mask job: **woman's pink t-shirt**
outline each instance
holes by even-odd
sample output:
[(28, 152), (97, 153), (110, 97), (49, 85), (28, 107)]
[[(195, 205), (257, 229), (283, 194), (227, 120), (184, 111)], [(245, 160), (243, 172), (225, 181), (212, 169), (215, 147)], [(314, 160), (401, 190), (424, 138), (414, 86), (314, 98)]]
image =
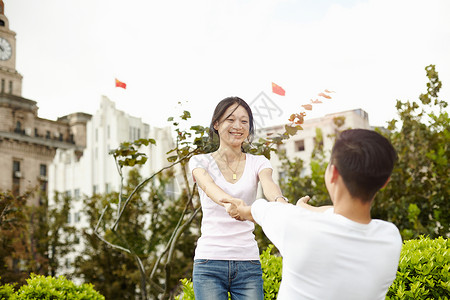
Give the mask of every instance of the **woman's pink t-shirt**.
[[(205, 192), (199, 188), (199, 192), (203, 215), (201, 229), (201, 236), (198, 240), (194, 259), (235, 260), (259, 260), (259, 250), (253, 233), (254, 225), (251, 221), (238, 221), (230, 217), (223, 206), (217, 204), (207, 196)], [(191, 172), (198, 167), (206, 170), (218, 186), (226, 193), (233, 197), (241, 199), (248, 205), (251, 205), (256, 199), (260, 171), (266, 168), (272, 169), (271, 165), (268, 159), (261, 155), (246, 154), (245, 166), (244, 171), (240, 179), (234, 183), (228, 182), (222, 174), (215, 160), (211, 154), (201, 154), (192, 157), (189, 162), (189, 167)]]

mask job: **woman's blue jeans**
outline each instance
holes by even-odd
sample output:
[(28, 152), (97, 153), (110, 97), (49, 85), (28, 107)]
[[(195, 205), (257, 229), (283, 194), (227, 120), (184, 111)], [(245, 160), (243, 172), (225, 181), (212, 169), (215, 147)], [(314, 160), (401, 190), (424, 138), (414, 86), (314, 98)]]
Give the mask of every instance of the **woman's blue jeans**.
[(227, 300), (229, 291), (232, 300), (262, 300), (264, 297), (261, 265), (259, 260), (243, 261), (214, 260), (202, 259), (194, 259), (193, 278), (193, 283), (195, 296), (196, 300)]

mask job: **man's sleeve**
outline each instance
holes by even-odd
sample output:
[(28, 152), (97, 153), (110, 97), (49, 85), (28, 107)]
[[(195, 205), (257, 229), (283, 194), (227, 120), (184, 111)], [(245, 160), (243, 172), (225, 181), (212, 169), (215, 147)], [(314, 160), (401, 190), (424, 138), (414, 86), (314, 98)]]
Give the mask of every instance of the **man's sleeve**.
[(285, 204), (274, 202), (269, 202), (264, 199), (258, 199), (252, 204), (251, 208), (251, 212), (253, 217), (257, 224), (261, 226), (264, 232), (271, 242), (277, 247), (281, 254), (283, 250), (283, 242), (286, 230), (286, 225), (289, 218), (288, 214), (289, 210), (295, 208), (295, 206), (289, 204)]

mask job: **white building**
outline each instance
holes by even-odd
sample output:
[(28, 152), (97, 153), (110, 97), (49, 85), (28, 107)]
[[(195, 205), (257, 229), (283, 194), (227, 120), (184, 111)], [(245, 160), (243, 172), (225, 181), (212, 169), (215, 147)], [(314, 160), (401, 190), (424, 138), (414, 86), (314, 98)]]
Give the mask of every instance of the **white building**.
[[(82, 196), (90, 196), (94, 194), (104, 194), (114, 191), (119, 192), (121, 179), (118, 172), (113, 156), (109, 154), (110, 150), (118, 148), (122, 142), (129, 142), (139, 139), (146, 139), (151, 138), (156, 140), (156, 146), (150, 146), (143, 148), (141, 152), (145, 152), (149, 159), (139, 170), (144, 179), (169, 164), (166, 158), (166, 154), (174, 145), (170, 127), (160, 128), (149, 126), (140, 119), (129, 115), (122, 111), (116, 109), (114, 102), (103, 96), (98, 110), (86, 124), (86, 148), (82, 151), (58, 149), (53, 162), (49, 167), (48, 185), (49, 189), (49, 204), (51, 205), (54, 198), (55, 192), (64, 193), (72, 197), (71, 210), (68, 219), (69, 224), (80, 230), (87, 227), (87, 223), (82, 214), (83, 206)], [(70, 265), (74, 260), (77, 254), (81, 252), (83, 243), (74, 246), (74, 252), (65, 258), (66, 271), (70, 270)], [(124, 180), (128, 176), (124, 167)]]
[[(286, 155), (289, 159), (298, 158), (303, 159), (305, 168), (305, 175), (310, 171), (308, 167), (311, 160), (311, 156), (316, 140), (316, 128), (320, 128), (323, 136), (323, 148), (327, 158), (329, 158), (330, 152), (334, 143), (334, 136), (336, 132), (351, 128), (355, 128), (372, 129), (369, 124), (368, 113), (361, 109), (357, 109), (324, 115), (324, 117), (310, 119), (305, 118), (305, 122), (301, 125), (303, 129), (298, 131), (297, 134), (286, 140), (284, 144), (279, 147), (279, 150), (286, 150)], [(255, 135), (257, 137), (266, 137), (273, 136), (277, 134), (281, 134), (285, 131), (284, 124), (283, 125), (268, 127), (258, 130)], [(274, 169), (273, 175), (274, 180), (278, 181), (280, 175), (278, 170), (281, 165), (277, 155), (271, 155), (271, 163)], [(338, 128), (334, 121), (343, 120), (344, 123)]]

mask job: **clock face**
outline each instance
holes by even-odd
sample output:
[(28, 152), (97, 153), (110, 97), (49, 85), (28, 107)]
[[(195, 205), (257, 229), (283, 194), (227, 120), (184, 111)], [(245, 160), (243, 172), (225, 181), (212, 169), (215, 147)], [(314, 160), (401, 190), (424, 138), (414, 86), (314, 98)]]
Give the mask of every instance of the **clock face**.
[(6, 39), (2, 38), (0, 38), (0, 60), (4, 60), (3, 61), (7, 60), (11, 57), (12, 53), (12, 49), (10, 44)]

